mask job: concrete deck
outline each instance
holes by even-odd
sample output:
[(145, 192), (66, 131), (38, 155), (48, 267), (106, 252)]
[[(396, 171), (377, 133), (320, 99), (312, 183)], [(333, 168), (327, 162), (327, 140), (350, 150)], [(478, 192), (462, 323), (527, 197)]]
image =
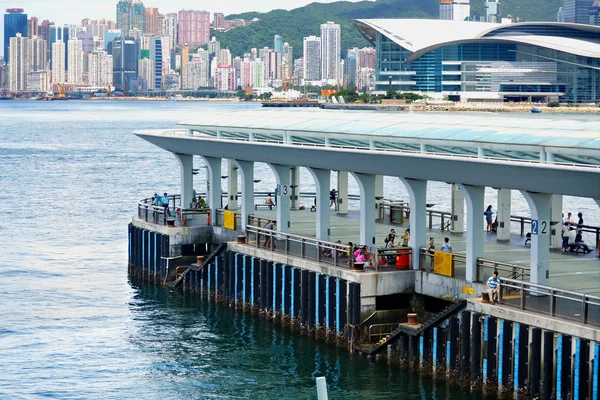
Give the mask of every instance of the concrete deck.
[[(563, 254), (558, 250), (552, 250), (550, 254), (550, 272), (549, 285), (558, 288), (593, 295), (600, 296), (600, 260), (596, 251), (588, 254)], [(496, 234), (488, 234), (483, 230), (483, 223), (481, 235), (485, 235), (484, 258), (522, 266), (530, 266), (530, 247), (524, 245), (525, 238), (518, 235), (511, 235), (511, 241), (502, 243), (496, 242)], [(332, 208), (331, 215), (331, 232), (330, 241), (340, 240), (344, 243), (350, 242), (357, 243), (359, 239), (359, 211), (350, 211), (347, 216), (338, 215)], [(316, 213), (305, 210), (291, 212), (291, 233), (299, 236), (314, 237)], [(440, 249), (444, 237), (449, 237), (455, 254), (464, 254), (466, 250), (466, 238), (464, 234), (454, 234), (437, 230), (428, 230), (428, 237), (434, 237), (436, 248)], [(376, 225), (377, 244), (383, 247), (385, 238), (391, 228), (395, 229), (397, 234), (402, 234), (409, 225), (391, 224), (386, 221), (378, 221)], [(269, 218), (276, 219), (276, 213), (275, 209), (271, 211), (267, 210), (254, 211), (254, 215)], [(465, 266), (458, 264), (455, 270), (455, 278), (465, 279)]]

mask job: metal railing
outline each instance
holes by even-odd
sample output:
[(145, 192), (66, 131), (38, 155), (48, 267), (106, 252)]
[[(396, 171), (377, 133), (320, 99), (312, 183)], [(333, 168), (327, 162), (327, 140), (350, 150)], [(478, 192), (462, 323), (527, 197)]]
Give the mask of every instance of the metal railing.
[(375, 324), (369, 325), (368, 330), (368, 343), (372, 343), (377, 342), (384, 338), (385, 338), (393, 333), (399, 325), (398, 323), (385, 323), (381, 324)]
[(193, 220), (195, 225), (202, 224), (206, 224), (206, 221), (199, 222), (193, 216), (206, 215), (211, 211), (207, 208), (197, 209), (181, 209), (181, 195), (169, 195), (169, 207), (161, 206), (156, 206), (152, 205), (152, 199), (148, 198), (140, 200), (138, 203), (138, 218), (147, 222), (155, 223), (161, 225), (168, 225), (169, 221), (180, 226), (186, 226)]
[(254, 226), (248, 226), (246, 230), (247, 243), (256, 247), (264, 247), (271, 251), (315, 261), (340, 267), (350, 268), (353, 265), (349, 256), (349, 246), (343, 244), (317, 240)]
[[(531, 311), (588, 325), (600, 326), (600, 297), (555, 288), (521, 281), (512, 279), (500, 278), (501, 286), (501, 301), (505, 306), (517, 308), (523, 310)], [(508, 288), (515, 294), (511, 295), (505, 293)]]

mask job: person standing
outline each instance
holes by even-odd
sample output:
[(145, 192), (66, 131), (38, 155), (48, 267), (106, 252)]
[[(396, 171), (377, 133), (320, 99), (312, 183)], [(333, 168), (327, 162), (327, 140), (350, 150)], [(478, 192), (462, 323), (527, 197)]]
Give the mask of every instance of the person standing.
[(489, 205), (484, 213), (486, 222), (487, 224), (487, 233), (492, 233), (492, 227), (493, 223), (492, 218), (493, 216), (492, 205)]
[(449, 242), (449, 238), (447, 237), (444, 238), (444, 243), (442, 244), (441, 251), (449, 253), (452, 253), (452, 247), (450, 243)]
[(330, 209), (332, 205), (333, 207), (334, 205), (334, 210), (337, 211), (337, 196), (336, 191), (335, 189), (331, 189), (330, 194)]
[(492, 305), (496, 302), (500, 303), (500, 282), (498, 278), (498, 271), (494, 271), (493, 275), (488, 280), (486, 284), (490, 302)]
[[(269, 248), (270, 248), (271, 244), (271, 232), (267, 232), (265, 236), (264, 243), (264, 247)], [(265, 228), (266, 230), (273, 231), (276, 223), (275, 221), (269, 221), (265, 226)]]
[(561, 250), (562, 253), (567, 252), (569, 252), (568, 248), (569, 238), (569, 229), (568, 224), (569, 223), (565, 222), (562, 227), (561, 232), (562, 243)]
[(164, 210), (165, 215), (171, 216), (170, 210), (169, 207), (169, 198), (167, 193), (165, 192), (162, 198), (162, 203)]
[(578, 214), (577, 231), (578, 234), (582, 234), (583, 224), (584, 224), (583, 215), (580, 211)]

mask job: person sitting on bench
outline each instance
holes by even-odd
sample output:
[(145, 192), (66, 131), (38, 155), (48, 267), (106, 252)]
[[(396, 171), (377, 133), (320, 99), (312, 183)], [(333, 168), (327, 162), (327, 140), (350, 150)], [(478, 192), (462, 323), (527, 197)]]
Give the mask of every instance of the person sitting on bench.
[(487, 289), (490, 302), (492, 305), (496, 302), (500, 303), (500, 282), (498, 278), (498, 271), (494, 271), (493, 276), (489, 278), (486, 284)]
[(315, 196), (314, 200), (314, 204), (311, 207), (310, 211), (313, 212), (313, 211), (316, 212), (316, 206), (317, 200)]
[(531, 233), (527, 233), (526, 235), (526, 239), (524, 245), (527, 245), (529, 241), (530, 243), (531, 239)]
[(568, 247), (570, 252), (577, 252), (580, 247), (585, 253), (593, 252), (583, 240), (581, 232), (577, 232), (571, 226), (569, 234), (569, 242)]
[(274, 205), (273, 200), (270, 193), (268, 193), (265, 201), (265, 205), (268, 205), (270, 210), (272, 210), (272, 208)]

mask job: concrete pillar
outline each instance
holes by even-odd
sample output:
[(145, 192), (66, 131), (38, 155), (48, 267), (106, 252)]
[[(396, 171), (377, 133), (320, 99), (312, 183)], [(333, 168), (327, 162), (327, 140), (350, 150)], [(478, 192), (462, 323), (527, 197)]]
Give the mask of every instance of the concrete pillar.
[(420, 151), (421, 153), (425, 153), (427, 152), (427, 148), (426, 144), (422, 143), (420, 145)]
[(451, 233), (464, 233), (464, 196), (456, 184), (452, 184), (452, 216)]
[(275, 164), (268, 164), (276, 175), (277, 184), (279, 185), (280, 189), (277, 195), (277, 223), (276, 230), (280, 232), (290, 233), (290, 166), (287, 166)]
[(253, 213), (254, 201), (254, 162), (235, 160), (238, 166), (241, 174), (242, 184), (242, 199), (241, 208), (242, 214), (241, 218), (242, 224), (242, 229), (245, 230), (248, 222), (248, 216)]
[(484, 158), (485, 156), (485, 152), (484, 148), (480, 147), (478, 147), (478, 157), (480, 158)]
[(374, 248), (376, 242), (375, 231), (375, 175), (357, 173), (353, 173), (359, 187), (361, 200), (360, 205), (360, 244)]
[(325, 140), (324, 144), (325, 142), (325, 147), (329, 147), (331, 145), (331, 141), (329, 137), (325, 137), (324, 141)]
[(338, 214), (343, 215), (347, 215), (348, 211), (348, 171), (337, 171), (337, 188)]
[(181, 182), (181, 202), (182, 208), (192, 208), (193, 188), (193, 155), (181, 154), (173, 153), (179, 162), (180, 166)]
[(477, 277), (477, 259), (483, 256), (484, 244), (484, 233), (483, 228), (484, 214), (484, 196), (485, 188), (482, 186), (472, 186), (460, 184), (459, 186), (465, 197), (467, 204), (467, 234), (466, 257), (466, 282), (474, 282)]
[(547, 285), (549, 276), (549, 257), (550, 235), (551, 228), (550, 224), (551, 218), (551, 195), (542, 193), (533, 193), (522, 190), (522, 193), (529, 205), (532, 217), (531, 234), (531, 243), (530, 278), (530, 282), (536, 284)]
[(542, 150), (541, 152), (540, 150), (539, 156), (539, 160), (541, 163), (545, 163), (547, 161), (546, 156), (546, 152)]
[(234, 160), (228, 158), (228, 210), (238, 210), (238, 176), (237, 165)]
[[(416, 180), (404, 178), (400, 178), (403, 183), (406, 187), (409, 194), (410, 214), (410, 236), (409, 245), (412, 249), (412, 258), (413, 269), (420, 269), (420, 264), (419, 249), (426, 246), (428, 242), (426, 235), (426, 203), (427, 181), (423, 180)], [(401, 235), (403, 232), (399, 232)]]
[(376, 175), (375, 182), (375, 191), (376, 213), (376, 220), (382, 220), (384, 217), (384, 211), (382, 206), (383, 202), (383, 192), (384, 180), (382, 175)]
[(331, 171), (321, 169), (307, 168), (315, 180), (316, 190), (316, 239), (320, 240), (329, 241), (330, 231), (330, 212), (329, 203), (330, 205), (329, 196), (330, 178)]
[(546, 159), (547, 163), (554, 163), (555, 161), (555, 154), (550, 152), (546, 152)]
[(498, 189), (497, 206), (497, 216), (498, 220), (497, 237), (497, 241), (510, 241), (511, 209), (511, 189)]
[(296, 166), (292, 166), (290, 169), (290, 194), (289, 192), (290, 200), (290, 208), (293, 210), (297, 210), (299, 206), (300, 181), (300, 169)]
[(221, 197), (222, 193), (221, 184), (221, 158), (209, 157), (203, 156), (204, 159), (208, 167), (207, 182), (207, 201), (210, 211), (211, 225), (216, 225), (217, 220), (216, 215), (216, 209), (221, 208)]
[(563, 201), (563, 195), (551, 195), (551, 199), (550, 238), (550, 248), (555, 249), (560, 249), (562, 246), (562, 241), (561, 232)]

